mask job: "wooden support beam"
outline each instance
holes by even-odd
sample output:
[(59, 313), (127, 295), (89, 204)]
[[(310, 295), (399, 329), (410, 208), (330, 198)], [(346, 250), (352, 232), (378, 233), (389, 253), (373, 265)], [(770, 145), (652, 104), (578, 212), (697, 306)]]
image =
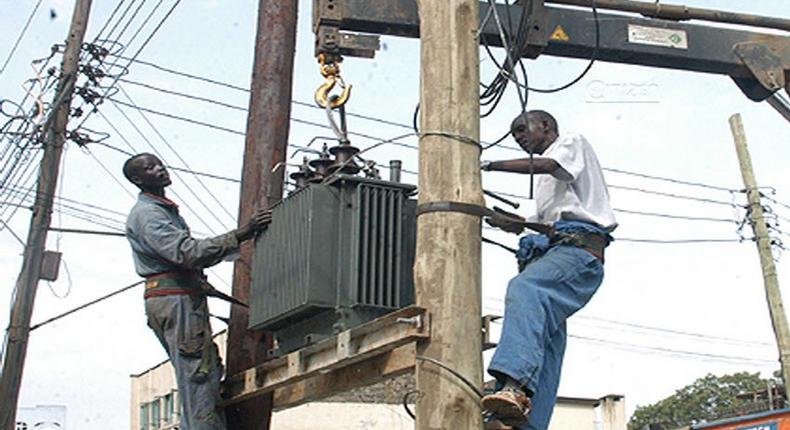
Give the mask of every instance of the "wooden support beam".
[(416, 343), (412, 342), (388, 352), (383, 353), (351, 366), (344, 367), (325, 373), (320, 373), (284, 387), (275, 390), (273, 408), (279, 410), (297, 406), (308, 402), (317, 401), (330, 396), (368, 386), (408, 373), (413, 372), (416, 359)]
[(228, 377), (223, 387), (224, 405), (233, 404), (287, 386), (314, 376), (328, 373), (391, 351), (403, 345), (430, 338), (430, 323), (428, 314), (423, 308), (409, 307), (394, 312), (299, 350), (269, 361), (247, 370)]

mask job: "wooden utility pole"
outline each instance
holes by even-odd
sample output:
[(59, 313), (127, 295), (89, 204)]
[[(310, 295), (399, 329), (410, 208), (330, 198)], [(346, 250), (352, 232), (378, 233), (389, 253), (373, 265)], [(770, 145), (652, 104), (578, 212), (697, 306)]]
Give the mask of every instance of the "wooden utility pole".
[[(484, 206), (479, 166), (480, 148), (472, 142), (479, 142), (479, 42), (475, 36), (480, 25), (478, 0), (419, 0), (421, 47), (421, 135), (419, 155), (419, 204), (450, 201)], [(415, 285), (418, 305), (427, 308), (431, 315), (432, 329), (430, 341), (418, 347), (418, 354), (441, 362), (457, 371), (478, 388), (482, 388), (481, 321), (481, 222), (478, 216), (456, 212), (428, 212), (418, 216), (415, 272)], [(416, 428), (421, 430), (448, 429), (479, 429), (483, 427), (478, 396), (455, 376), (430, 361), (418, 360), (416, 370), (418, 396)]]
[[(257, 207), (268, 207), (282, 198), (285, 168), (272, 173), (272, 167), (285, 160), (289, 130), (298, 0), (260, 0), (246, 138), (238, 219), (240, 224), (249, 219)], [(227, 348), (227, 374), (234, 375), (265, 361), (267, 349), (271, 347), (271, 341), (262, 333), (248, 331), (248, 309), (233, 305), (231, 309)], [(236, 430), (253, 430), (268, 429), (271, 414), (272, 396), (267, 394), (227, 407), (228, 428)], [(253, 244), (249, 242), (241, 247), (241, 256), (234, 266), (233, 296), (249, 303)]]
[(740, 114), (734, 114), (729, 120), (748, 200), (748, 210), (759, 253), (763, 275), (765, 291), (772, 323), (777, 342), (782, 373), (782, 377), (786, 388), (790, 382), (790, 331), (782, 300), (772, 249), (771, 240), (766, 222), (759, 192), (747, 146), (747, 142)]
[(7, 342), (0, 382), (0, 429), (15, 429), (15, 416), (29, 337), (30, 325), (52, 211), (53, 199), (57, 184), (61, 158), (70, 111), (71, 100), (78, 75), (79, 57), (88, 21), (92, 0), (77, 0), (75, 5), (70, 28), (63, 57), (59, 82), (53, 105), (53, 109), (44, 126), (43, 155), (40, 165), (36, 196), (23, 259), (23, 263), (16, 285), (16, 292), (7, 331)]

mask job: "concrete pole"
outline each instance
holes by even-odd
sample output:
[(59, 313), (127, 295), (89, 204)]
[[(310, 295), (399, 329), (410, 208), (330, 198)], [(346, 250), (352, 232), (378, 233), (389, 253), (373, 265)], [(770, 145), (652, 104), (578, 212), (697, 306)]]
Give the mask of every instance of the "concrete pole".
[(54, 194), (56, 190), (62, 153), (69, 116), (72, 97), (78, 73), (79, 56), (87, 26), (92, 0), (78, 0), (75, 4), (72, 19), (61, 68), (61, 74), (52, 111), (45, 125), (44, 144), (44, 153), (40, 164), (36, 198), (27, 238), (22, 267), (16, 285), (16, 292), (7, 331), (8, 340), (4, 357), (3, 368), (0, 378), (0, 429), (15, 429), (15, 416), (29, 337), (30, 325), (52, 211)]
[(753, 229), (760, 258), (764, 282), (765, 291), (771, 319), (777, 342), (782, 373), (782, 377), (786, 388), (790, 380), (790, 333), (779, 286), (771, 245), (771, 240), (761, 204), (761, 199), (747, 146), (746, 138), (741, 118), (738, 113), (730, 117), (729, 121), (734, 140), (744, 184), (747, 194), (751, 223)]
[[(479, 141), (479, 44), (476, 33), (480, 23), (478, 0), (419, 0), (421, 44), (421, 133), (419, 157), (419, 205), (442, 200), (484, 205), (479, 166), (480, 148), (465, 140)], [(417, 224), (416, 260), (414, 269), (417, 304), (428, 309), (432, 320), (431, 340), (418, 347), (418, 354), (441, 362), (457, 371), (478, 388), (482, 389), (481, 320), (481, 222), (477, 216), (454, 212), (429, 212), (419, 216)], [(482, 429), (481, 411), (478, 396), (455, 376), (430, 361), (418, 360), (416, 370), (418, 395), (416, 429)], [(460, 139), (432, 134), (437, 132), (463, 136), (468, 139)]]
[[(298, 0), (259, 0), (258, 21), (243, 167), (239, 215), (239, 224), (249, 219), (256, 207), (268, 207), (282, 197), (285, 168), (272, 173), (273, 166), (285, 159), (289, 130)], [(231, 310), (227, 347), (227, 374), (232, 375), (253, 367), (265, 360), (267, 349), (271, 347), (271, 341), (262, 333), (248, 331), (248, 310), (239, 306), (233, 306)], [(260, 430), (269, 428), (272, 402), (271, 394), (254, 398), (231, 406), (226, 409), (229, 430)], [(233, 296), (249, 303), (253, 243), (247, 242), (241, 247), (241, 256), (234, 266)]]

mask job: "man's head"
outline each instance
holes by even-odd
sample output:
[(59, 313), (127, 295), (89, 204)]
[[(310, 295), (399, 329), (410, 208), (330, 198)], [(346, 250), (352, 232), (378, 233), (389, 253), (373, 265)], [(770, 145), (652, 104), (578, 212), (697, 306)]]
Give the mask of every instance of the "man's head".
[(521, 114), (514, 119), (511, 125), (511, 134), (522, 149), (529, 153), (536, 154), (541, 154), (555, 141), (558, 136), (558, 128), (556, 120), (552, 115), (545, 111), (539, 110), (533, 110)]
[(154, 192), (160, 192), (167, 186), (172, 184), (168, 173), (162, 162), (154, 155), (149, 153), (142, 153), (133, 156), (126, 161), (123, 167), (124, 176), (131, 182), (143, 191)]

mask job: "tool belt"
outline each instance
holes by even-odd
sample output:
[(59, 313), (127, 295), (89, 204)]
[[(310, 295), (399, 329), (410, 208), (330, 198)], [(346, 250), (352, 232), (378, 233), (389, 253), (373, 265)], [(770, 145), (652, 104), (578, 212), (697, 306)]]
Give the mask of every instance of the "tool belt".
[(207, 289), (207, 284), (205, 276), (199, 272), (184, 272), (172, 271), (146, 276), (144, 298), (156, 297), (174, 295), (206, 295)]
[(580, 233), (568, 233), (555, 231), (550, 238), (550, 242), (552, 246), (565, 245), (575, 246), (584, 249), (596, 257), (603, 263), (604, 261), (604, 249), (609, 245), (609, 241), (607, 237), (598, 234)]

